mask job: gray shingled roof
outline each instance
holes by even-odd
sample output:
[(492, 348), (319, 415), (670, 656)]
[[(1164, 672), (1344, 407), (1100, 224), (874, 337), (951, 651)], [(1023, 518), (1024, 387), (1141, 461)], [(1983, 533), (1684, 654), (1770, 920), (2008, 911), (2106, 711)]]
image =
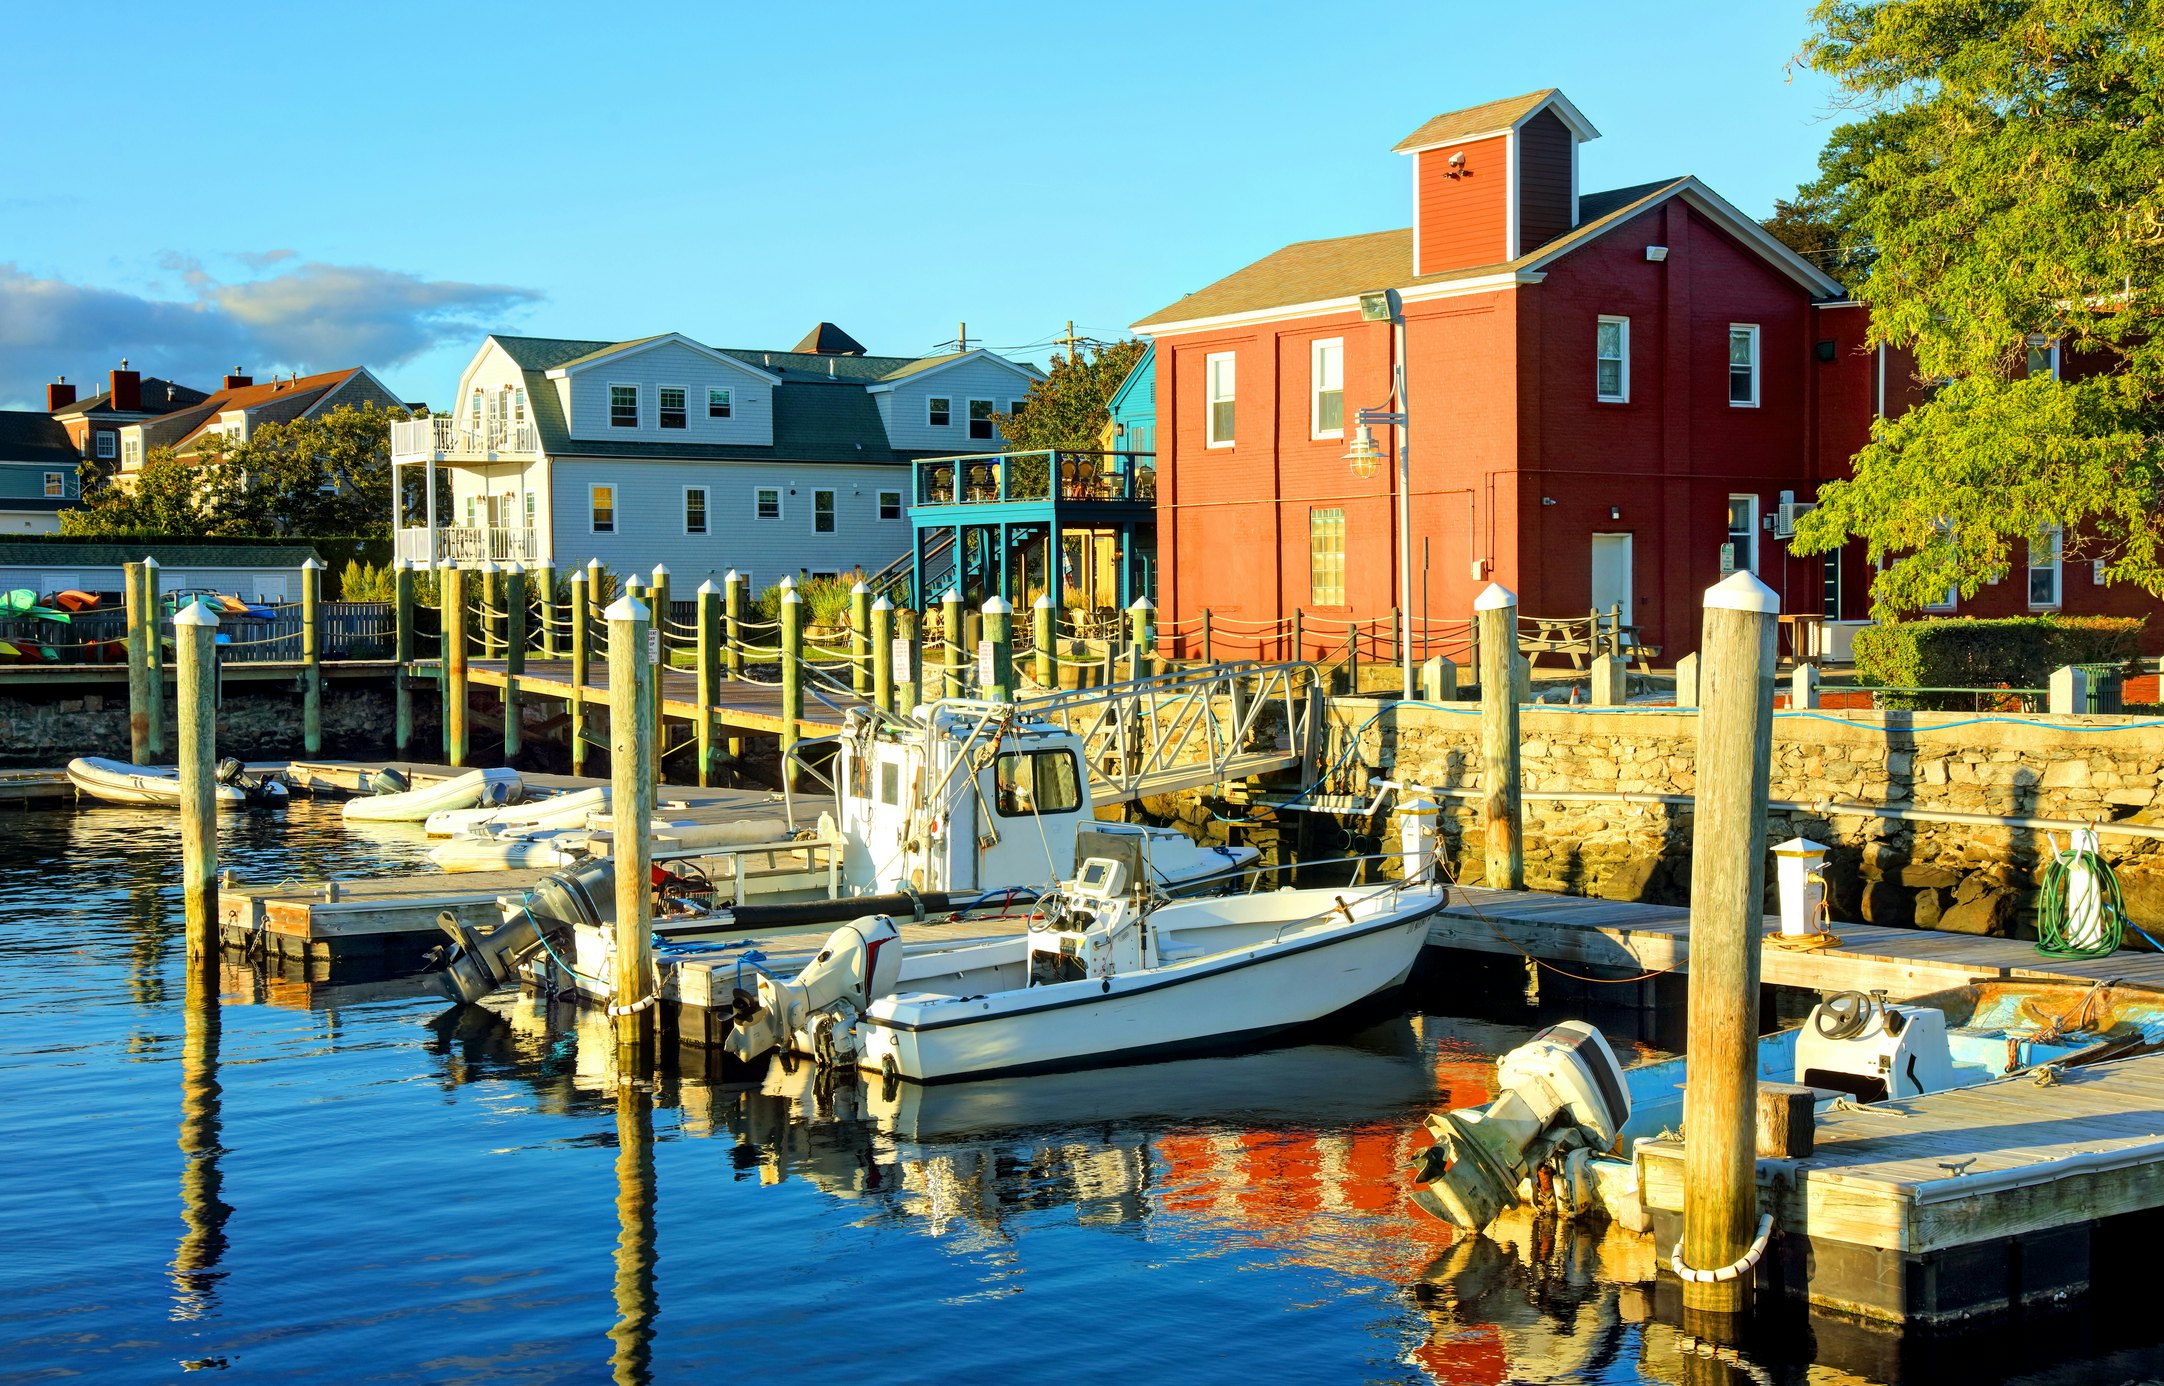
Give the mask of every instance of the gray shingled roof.
[(62, 465), (72, 468), (82, 460), (80, 454), (64, 426), (56, 418), (41, 411), (0, 411), (0, 462), (21, 462)]
[[(144, 377), (140, 383), (140, 413), (155, 414), (193, 406), (211, 398), (207, 392), (156, 377)], [(94, 412), (110, 413), (110, 391), (79, 399), (52, 412), (55, 417), (67, 417)]]

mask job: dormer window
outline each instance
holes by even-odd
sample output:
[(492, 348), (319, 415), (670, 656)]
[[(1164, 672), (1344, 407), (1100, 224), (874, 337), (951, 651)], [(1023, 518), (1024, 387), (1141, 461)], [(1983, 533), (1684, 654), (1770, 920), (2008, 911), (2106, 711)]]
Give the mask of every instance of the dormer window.
[(683, 429), (687, 427), (687, 390), (683, 387), (671, 387), (663, 386), (658, 389), (659, 426), (663, 429)]
[(927, 401), (927, 425), (933, 427), (949, 427), (951, 420), (951, 400), (946, 397), (930, 397)]
[(96, 434), (96, 455), (102, 459), (113, 459), (116, 454), (115, 434), (108, 430), (99, 430)]
[(637, 428), (639, 423), (638, 388), (634, 385), (611, 385), (609, 389), (610, 403), (610, 426), (620, 428)]
[(708, 417), (713, 418), (727, 419), (732, 416), (733, 402), (733, 391), (726, 387), (708, 388)]
[(995, 409), (994, 401), (987, 399), (970, 399), (968, 403), (968, 437), (973, 440), (991, 440), (995, 435), (993, 416)]

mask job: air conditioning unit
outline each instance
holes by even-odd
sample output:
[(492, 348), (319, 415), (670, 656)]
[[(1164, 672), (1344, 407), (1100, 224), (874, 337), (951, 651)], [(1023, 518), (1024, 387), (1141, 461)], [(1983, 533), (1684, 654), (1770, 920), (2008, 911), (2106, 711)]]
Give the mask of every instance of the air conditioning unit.
[(1777, 538), (1787, 539), (1793, 537), (1797, 520), (1816, 509), (1816, 502), (1808, 502), (1784, 501), (1779, 505), (1776, 520), (1775, 533)]

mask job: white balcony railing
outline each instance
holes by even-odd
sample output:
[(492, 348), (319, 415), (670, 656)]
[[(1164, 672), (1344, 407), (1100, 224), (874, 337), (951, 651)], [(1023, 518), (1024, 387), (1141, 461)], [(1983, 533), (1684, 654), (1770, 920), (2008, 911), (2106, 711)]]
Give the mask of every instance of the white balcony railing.
[(396, 557), (400, 562), (417, 561), (431, 566), (477, 563), (482, 561), (536, 563), (541, 559), (536, 529), (519, 527), (457, 526), (436, 528), (433, 553), (429, 541), (429, 531), (422, 527), (400, 527), (396, 539)]
[(440, 460), (478, 459), (485, 460), (509, 456), (529, 456), (537, 451), (537, 435), (532, 424), (489, 419), (476, 426), (452, 416), (437, 416), (391, 424), (391, 450), (394, 458), (402, 460), (434, 456)]

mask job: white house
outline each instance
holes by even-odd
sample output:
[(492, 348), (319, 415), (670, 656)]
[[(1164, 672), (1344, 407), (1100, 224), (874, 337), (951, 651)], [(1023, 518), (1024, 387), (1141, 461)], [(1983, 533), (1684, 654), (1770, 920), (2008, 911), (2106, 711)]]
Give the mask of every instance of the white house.
[(616, 343), (491, 335), (462, 374), (452, 412), (392, 427), (398, 558), (431, 564), (488, 559), (554, 564), (561, 572), (596, 557), (617, 572), (642, 571), (663, 562), (685, 587), (735, 568), (758, 590), (786, 575), (873, 571), (909, 552), (911, 463), (922, 457), (999, 449), (991, 414), (1014, 410), (1040, 372), (980, 349), (922, 358), (875, 357), (830, 324), (821, 324), (792, 351), (716, 349), (675, 333)]

